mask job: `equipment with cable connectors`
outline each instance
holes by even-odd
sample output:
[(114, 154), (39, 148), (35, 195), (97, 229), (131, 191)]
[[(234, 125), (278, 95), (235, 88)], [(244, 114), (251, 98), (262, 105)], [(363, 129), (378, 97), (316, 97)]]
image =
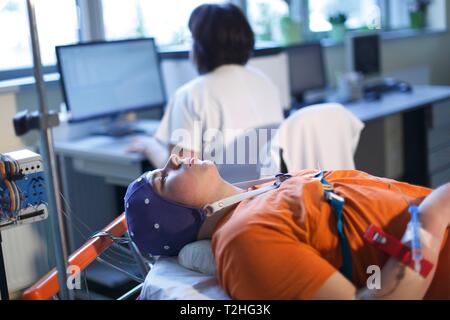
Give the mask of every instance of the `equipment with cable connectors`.
[(18, 151), (0, 155), (0, 230), (2, 230), (26, 223), (30, 223), (46, 219), (48, 215), (47, 205), (46, 184), (42, 160), (40, 155), (28, 150)]
[(43, 220), (48, 217), (48, 206), (44, 173), (43, 163), (40, 155), (28, 150), (23, 150), (0, 155), (0, 291), (2, 300), (9, 300), (9, 295), (2, 246), (2, 242), (1, 231), (27, 223), (31, 223)]

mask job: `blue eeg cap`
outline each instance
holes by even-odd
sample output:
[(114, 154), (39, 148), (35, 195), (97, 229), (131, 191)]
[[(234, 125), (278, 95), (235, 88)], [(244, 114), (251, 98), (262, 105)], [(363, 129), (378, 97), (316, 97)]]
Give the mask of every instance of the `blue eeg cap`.
[(185, 206), (163, 198), (154, 189), (145, 174), (129, 185), (124, 199), (125, 203), (125, 214), (130, 236), (132, 240), (143, 254), (170, 256), (176, 256), (183, 247), (187, 244), (196, 241), (199, 230), (205, 218), (204, 212), (202, 209)]

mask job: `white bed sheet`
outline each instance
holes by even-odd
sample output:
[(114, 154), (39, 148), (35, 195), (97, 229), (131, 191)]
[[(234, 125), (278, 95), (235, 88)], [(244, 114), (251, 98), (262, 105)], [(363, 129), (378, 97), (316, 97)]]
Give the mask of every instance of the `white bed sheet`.
[(172, 258), (162, 258), (158, 259), (149, 273), (146, 278), (142, 289), (140, 298), (144, 300), (230, 300), (230, 298), (219, 285), (216, 277), (204, 274), (190, 270), (178, 264), (176, 256)]

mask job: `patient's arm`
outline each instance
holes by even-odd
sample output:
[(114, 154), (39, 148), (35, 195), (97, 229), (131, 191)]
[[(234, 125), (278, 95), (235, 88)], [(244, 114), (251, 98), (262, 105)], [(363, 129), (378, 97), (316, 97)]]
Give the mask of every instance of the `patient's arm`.
[[(338, 272), (332, 275), (316, 293), (314, 298), (319, 299), (349, 299), (353, 298), (360, 299), (422, 299), (425, 295), (433, 279), (436, 267), (425, 279), (411, 269), (406, 267), (400, 262), (394, 258), (390, 258), (383, 268), (381, 275), (381, 290), (376, 290), (362, 289), (355, 294), (355, 288), (343, 275)], [(422, 228), (432, 236), (430, 243), (423, 243), (423, 256), (437, 266), (440, 247), (443, 240), (446, 229), (450, 226), (450, 183), (431, 193), (422, 203), (420, 207)]]
[(313, 298), (315, 300), (352, 300), (355, 298), (356, 290), (355, 286), (346, 278), (338, 271), (331, 276), (315, 294)]

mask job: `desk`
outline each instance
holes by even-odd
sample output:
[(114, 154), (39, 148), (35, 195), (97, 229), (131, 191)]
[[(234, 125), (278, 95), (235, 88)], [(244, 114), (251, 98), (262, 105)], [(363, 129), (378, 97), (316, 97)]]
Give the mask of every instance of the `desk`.
[[(447, 138), (450, 134), (445, 127), (450, 127), (450, 111), (446, 105), (450, 97), (450, 86), (414, 86), (412, 93), (392, 93), (384, 95), (379, 101), (361, 101), (344, 105), (361, 120), (367, 124), (397, 114), (404, 114), (406, 145), (410, 145), (413, 136), (417, 137), (419, 133), (423, 133), (423, 137), (427, 140), (425, 148), (433, 149), (448, 142)], [(100, 136), (82, 136), (72, 140), (59, 139), (55, 142), (55, 150), (57, 155), (73, 161), (73, 166), (78, 172), (103, 178), (110, 184), (126, 186), (143, 171), (143, 159), (141, 155), (125, 153), (126, 148), (134, 137), (115, 138)], [(150, 134), (155, 131), (158, 125), (158, 121), (142, 121), (141, 126)], [(55, 137), (60, 135), (56, 132)], [(375, 144), (371, 141), (370, 145)]]
[[(446, 128), (450, 128), (450, 112), (446, 102), (450, 99), (450, 87), (436, 86), (414, 86), (412, 93), (392, 93), (384, 95), (379, 101), (360, 101), (344, 105), (368, 126), (391, 115), (403, 114), (405, 145), (411, 145), (411, 140), (423, 138), (427, 140), (421, 143), (423, 152), (418, 148), (406, 152), (406, 163), (410, 162), (410, 157), (416, 157), (419, 153), (426, 154), (423, 150), (436, 151), (439, 145), (450, 144), (447, 140), (450, 134)], [(106, 179), (107, 183), (125, 187), (137, 176), (143, 171), (143, 159), (141, 155), (125, 153), (126, 149), (133, 137), (116, 138), (97, 136), (84, 136), (71, 140), (60, 139), (56, 141), (55, 148), (56, 154), (72, 161), (74, 167), (78, 172)], [(142, 121), (142, 126), (150, 134), (155, 131), (158, 125), (158, 121)], [(433, 166), (426, 171), (435, 171), (440, 165), (432, 154), (426, 162)], [(362, 160), (361, 168), (370, 172), (370, 164)], [(373, 137), (368, 145), (380, 144), (379, 137)], [(422, 163), (419, 169), (423, 169), (427, 165)], [(443, 154), (437, 156), (437, 158), (444, 158)], [(421, 181), (426, 183), (430, 181)]]
[[(57, 155), (71, 159), (75, 169), (79, 172), (104, 178), (109, 183), (121, 186), (126, 186), (137, 176), (142, 172), (143, 159), (142, 155), (125, 153), (125, 150), (134, 137), (130, 136), (119, 138), (100, 136), (83, 136), (69, 141), (62, 139), (56, 140), (55, 147)], [(443, 127), (447, 123), (443, 120), (447, 119), (450, 128), (450, 114), (444, 112), (448, 109), (438, 103), (450, 100), (450, 87), (432, 86), (415, 86), (411, 93), (393, 93), (385, 95), (379, 101), (361, 101), (344, 105), (361, 120), (367, 124), (395, 114), (406, 114), (417, 110), (426, 109), (429, 117), (429, 107), (435, 106), (432, 113), (435, 117), (433, 124), (427, 123), (428, 127), (434, 126)], [(145, 129), (149, 135), (155, 131), (159, 122), (154, 120), (152, 121), (141, 121), (141, 127)], [(431, 133), (423, 136), (431, 136), (429, 145), (433, 145), (436, 139), (441, 139), (441, 143), (445, 143), (445, 131), (441, 134)], [(60, 136), (56, 132), (54, 136)], [(443, 109), (441, 113), (439, 108)]]
[[(391, 93), (383, 96), (381, 100), (375, 101), (363, 101), (347, 104), (346, 107), (361, 120), (366, 123), (366, 129), (362, 134), (358, 150), (355, 157), (357, 168), (374, 174), (385, 175), (386, 170), (380, 169), (381, 162), (389, 156), (389, 151), (379, 141), (386, 141), (385, 134), (389, 140), (397, 137), (391, 137), (389, 131), (385, 126), (383, 120), (387, 117), (394, 115), (401, 115), (401, 121), (397, 124), (404, 127), (401, 129), (402, 159), (397, 159), (403, 162), (404, 171), (402, 177), (393, 177), (412, 183), (434, 187), (438, 186), (450, 180), (450, 87), (438, 86), (414, 86), (412, 93)], [(373, 127), (379, 127), (377, 132)]]
[[(111, 184), (125, 187), (133, 180), (142, 173), (145, 158), (139, 154), (126, 153), (126, 150), (135, 137), (134, 135), (128, 136), (117, 138), (106, 136), (80, 136), (74, 139), (57, 139), (55, 142), (55, 148), (56, 154), (60, 157), (72, 159), (74, 168), (79, 172), (104, 178)], [(141, 120), (137, 125), (139, 128), (144, 129), (149, 136), (153, 135), (159, 125), (159, 121), (155, 120)], [(57, 130), (54, 136), (61, 136)]]
[(408, 93), (402, 93), (396, 92), (384, 95), (380, 100), (372, 101), (361, 101), (351, 103), (344, 105), (353, 113), (362, 121), (367, 123), (368, 122), (396, 114), (415, 110), (415, 109), (428, 106), (450, 99), (450, 87), (442, 86), (431, 86), (423, 85), (421, 86), (414, 86), (412, 92)]

